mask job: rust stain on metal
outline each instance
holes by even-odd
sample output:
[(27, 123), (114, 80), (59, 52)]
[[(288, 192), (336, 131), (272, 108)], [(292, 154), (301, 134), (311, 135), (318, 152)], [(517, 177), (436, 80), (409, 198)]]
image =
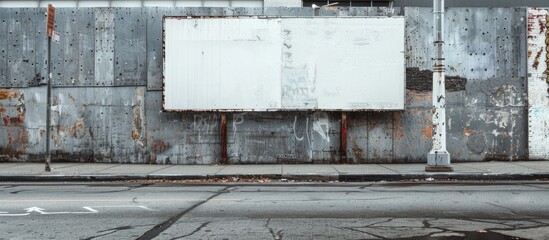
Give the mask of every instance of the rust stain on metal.
[(140, 106), (140, 101), (138, 101), (136, 105), (133, 108), (134, 116), (133, 120), (134, 128), (132, 131), (131, 135), (133, 140), (137, 140), (141, 139), (142, 127), (141, 111)]
[(530, 58), (532, 54), (532, 50), (529, 49), (528, 52), (528, 58)]
[(541, 54), (544, 49), (542, 47), (536, 54), (534, 61), (532, 65), (533, 68), (538, 69), (539, 63), (539, 59), (541, 56)]
[(540, 34), (544, 32), (546, 28), (546, 24), (543, 20), (543, 18), (539, 18), (538, 21), (539, 26), (540, 28), (540, 32), (539, 32)]
[(465, 129), (463, 132), (464, 136), (468, 137), (470, 134), (471, 136), (471, 134), (476, 132), (476, 130), (469, 129)]
[(135, 130), (132, 130), (132, 131), (131, 135), (133, 140), (137, 140), (140, 139), (141, 135)]
[(347, 150), (347, 117), (345, 112), (342, 112), (341, 119), (341, 143), (340, 150), (341, 156), (340, 163), (347, 163), (346, 148)]
[(363, 153), (364, 153), (363, 149), (360, 148), (357, 144), (355, 140), (352, 140), (352, 145), (353, 145), (352, 149), (354, 153), (357, 158), (357, 161), (363, 158)]
[(404, 138), (405, 134), (401, 124), (400, 112), (395, 112), (393, 116), (394, 120), (394, 136), (395, 140), (400, 140)]
[(424, 128), (423, 128), (422, 132), (425, 137), (431, 139), (433, 135), (433, 127), (434, 126), (430, 125), (428, 126)]
[(226, 113), (221, 113), (221, 154), (222, 164), (228, 164), (227, 151), (227, 128), (226, 117)]
[(6, 113), (6, 109), (2, 107), (0, 107), (0, 114), (4, 113), (5, 111)]
[(76, 100), (74, 96), (73, 96), (69, 93), (68, 95), (70, 99), (74, 102), (76, 102)]
[[(545, 38), (546, 48), (546, 68), (545, 73), (548, 74), (549, 74), (549, 35), (549, 31), (546, 31), (545, 35), (546, 39)], [(546, 15), (546, 26), (549, 27), (549, 15)], [(549, 84), (549, 75), (546, 77), (546, 80)], [(548, 91), (549, 93), (549, 88)]]
[(0, 100), (3, 100), (11, 98), (18, 98), (19, 96), (20, 95), (16, 92), (12, 90), (8, 89), (0, 89)]
[(93, 142), (94, 139), (94, 135), (93, 134), (92, 127), (89, 127), (88, 130), (90, 137)]
[(25, 117), (25, 113), (24, 112), (19, 114), (15, 117), (3, 117), (3, 121), (5, 126), (19, 126), (23, 124), (24, 122)]
[(165, 152), (166, 151), (170, 148), (170, 144), (165, 142), (161, 140), (156, 140), (153, 142), (152, 149), (151, 147), (152, 152), (156, 154)]
[(77, 138), (79, 133), (81, 137), (82, 136), (85, 134), (85, 124), (83, 118), (81, 118), (72, 123), (74, 124), (70, 126), (69, 131), (74, 138)]

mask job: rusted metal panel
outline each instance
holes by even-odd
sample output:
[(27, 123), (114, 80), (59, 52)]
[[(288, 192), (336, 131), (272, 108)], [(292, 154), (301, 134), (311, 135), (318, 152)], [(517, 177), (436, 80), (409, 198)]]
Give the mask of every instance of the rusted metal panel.
[[(170, 113), (160, 111), (162, 104), (162, 92), (156, 91), (148, 91), (146, 94), (146, 105), (147, 143), (147, 151), (149, 156), (146, 161), (150, 163), (167, 164), (210, 164), (219, 163), (221, 154), (219, 114), (215, 113)], [(228, 141), (232, 140), (228, 135)]]
[(394, 135), (393, 131), (394, 125), (394, 114), (397, 113), (389, 112), (369, 112), (367, 121), (368, 127), (367, 139), (368, 143), (367, 150), (367, 158), (369, 163), (378, 162), (388, 163), (393, 162), (394, 156), (393, 146), (394, 142)]
[(96, 162), (144, 163), (146, 159), (146, 128), (145, 107), (145, 87), (119, 87), (115, 88), (94, 88), (93, 110), (92, 113), (93, 124), (92, 128), (93, 136), (93, 154)]
[(310, 146), (306, 136), (306, 130), (310, 123), (306, 123), (310, 119), (303, 113), (294, 113), (286, 115), (274, 112), (257, 113), (253, 112), (247, 112), (245, 113), (234, 113), (228, 114), (228, 146), (229, 162), (232, 164), (252, 163), (256, 164), (273, 163), (300, 163), (311, 162), (309, 155), (307, 153)]
[(55, 31), (61, 33), (61, 40), (59, 44), (52, 44), (52, 70), (53, 76), (52, 81), (55, 86), (94, 86), (95, 80), (94, 74), (95, 72), (94, 60), (95, 42), (95, 25), (94, 10), (91, 8), (80, 8), (76, 9), (68, 8), (59, 8), (56, 12), (56, 26)]
[[(221, 162), (220, 114), (207, 112), (170, 113), (162, 111), (162, 91), (161, 72), (161, 58), (154, 59), (161, 46), (161, 29), (156, 27), (161, 21), (162, 15), (188, 16), (219, 16), (260, 15), (264, 10), (245, 8), (144, 8), (148, 15), (146, 35), (147, 69), (147, 87), (105, 87), (114, 85), (114, 57), (117, 51), (114, 42), (119, 30), (104, 30), (105, 25), (114, 25), (114, 10), (93, 8), (87, 9), (75, 9), (75, 21), (92, 18), (93, 40), (113, 40), (103, 46), (92, 44), (90, 49), (100, 51), (92, 57), (82, 57), (93, 70), (101, 69), (103, 77), (77, 73), (79, 77), (88, 76), (102, 88), (94, 88), (81, 81), (54, 90), (53, 163), (57, 160), (107, 162), (125, 162), (171, 164), (211, 164)], [(548, 159), (544, 145), (548, 135), (547, 92), (545, 51), (536, 54), (542, 46), (546, 51), (545, 36), (538, 21), (532, 21), (528, 52), (526, 48), (526, 17), (524, 9), (448, 8), (446, 21), (449, 32), (446, 49), (448, 68), (446, 101), (448, 130), (448, 150), (456, 161), (509, 160), (526, 159), (529, 150), (530, 159)], [(431, 8), (406, 8), (406, 53), (407, 75), (406, 110), (398, 113), (347, 112), (347, 156), (349, 163), (394, 162), (424, 162), (426, 154), (431, 147), (429, 137), (432, 72), (428, 71), (430, 67)], [(341, 159), (341, 112), (235, 112), (227, 114), (227, 156), (230, 164), (249, 163), (338, 163)], [(10, 161), (44, 161), (46, 87), (0, 88), (0, 119), (0, 155), (8, 155)], [(30, 18), (38, 31), (33, 32), (36, 60), (34, 73), (40, 78), (45, 77), (45, 9), (22, 9), (38, 15)], [(311, 8), (277, 8), (264, 11), (274, 16), (312, 16)], [(336, 16), (376, 14), (378, 10), (363, 8), (335, 8)], [(108, 56), (112, 50), (112, 67), (96, 64), (98, 56)], [(8, 50), (9, 36), (0, 32), (0, 46)], [(87, 31), (84, 25), (70, 23), (71, 29), (78, 27), (78, 31)], [(0, 77), (10, 75), (2, 74), (2, 56), (8, 61), (8, 55), (1, 54), (0, 59)], [(0, 17), (12, 18), (4, 12), (14, 11), (0, 8)], [(8, 29), (12, 20), (0, 23), (0, 29)], [(78, 38), (68, 34), (70, 42), (81, 43)], [(62, 56), (76, 61), (78, 53), (71, 50), (74, 56)], [(539, 36), (539, 45), (532, 45), (533, 36)], [(74, 72), (74, 66), (67, 66), (64, 72)], [(101, 17), (112, 16), (95, 20), (97, 11)], [(498, 34), (507, 36), (496, 41)], [(532, 70), (537, 58), (537, 71)], [(7, 87), (17, 87), (9, 81)], [(530, 76), (525, 76), (527, 66)], [(4, 72), (11, 71), (6, 66)]]
[(115, 32), (114, 25), (114, 12), (112, 8), (95, 8), (95, 72), (95, 86), (110, 86), (114, 85), (114, 42), (115, 38), (114, 33)]
[(36, 156), (44, 153), (45, 147), (44, 143), (45, 139), (45, 122), (44, 118), (45, 112), (45, 87), (38, 88), (5, 89), (0, 89), (0, 155), (6, 155), (10, 161), (15, 161), (36, 160)]
[(547, 49), (549, 48), (547, 33), (549, 11), (545, 9), (532, 8), (528, 10), (528, 91), (528, 147), (530, 159), (549, 159), (549, 147), (547, 147), (547, 140), (549, 136), (549, 84), (548, 77), (549, 69)]
[[(484, 79), (492, 77), (520, 77), (520, 73), (524, 74), (520, 66), (524, 64), (523, 55), (520, 51), (524, 38), (520, 34), (525, 24), (525, 10), (521, 8), (448, 8), (446, 14), (445, 29), (449, 29), (445, 34), (447, 74), (451, 76), (459, 76), (468, 79)], [(431, 61), (429, 56), (432, 52), (432, 37), (429, 33), (432, 25), (432, 11), (428, 8), (416, 8), (406, 7), (405, 12), (407, 21), (406, 46), (406, 64), (407, 68), (417, 67), (421, 70), (431, 69)]]
[(340, 115), (332, 112), (290, 112), (286, 113), (272, 112), (257, 113), (248, 112), (246, 113), (233, 113), (228, 116), (228, 147), (230, 163), (338, 163), (340, 158), (339, 145)]
[[(93, 118), (94, 106), (95, 92), (93, 88), (55, 88), (52, 93), (52, 121), (51, 142), (52, 158), (53, 162), (58, 161), (71, 161), (94, 162), (94, 154), (93, 150), (94, 136), (94, 122), (97, 121)], [(96, 96), (100, 98), (105, 96)]]
[(114, 64), (115, 86), (142, 85), (146, 85), (147, 76), (146, 61), (146, 41), (147, 37), (146, 32), (146, 16), (144, 11), (140, 8), (114, 8), (114, 36), (116, 36), (114, 40)]

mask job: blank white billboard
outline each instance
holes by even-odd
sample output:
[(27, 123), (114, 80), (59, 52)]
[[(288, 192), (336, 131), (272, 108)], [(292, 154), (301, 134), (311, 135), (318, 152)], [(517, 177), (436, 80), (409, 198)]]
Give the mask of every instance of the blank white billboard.
[(164, 109), (170, 111), (266, 111), (289, 110), (404, 110), (405, 69), (404, 56), (404, 17), (304, 18), (179, 18), (165, 17), (164, 25)]

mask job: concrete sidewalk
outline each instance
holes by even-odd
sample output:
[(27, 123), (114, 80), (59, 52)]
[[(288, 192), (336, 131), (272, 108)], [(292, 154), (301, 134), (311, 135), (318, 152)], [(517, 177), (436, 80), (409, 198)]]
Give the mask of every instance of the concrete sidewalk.
[(287, 164), (265, 165), (162, 165), (136, 164), (111, 164), (89, 163), (52, 163), (52, 171), (48, 173), (44, 171), (44, 163), (0, 163), (0, 181), (105, 181), (141, 179), (156, 180), (160, 179), (175, 180), (203, 180), (221, 178), (264, 178), (303, 181), (392, 181), (411, 179), (447, 179), (470, 180), (524, 180), (545, 179), (549, 178), (549, 161), (521, 161), (519, 162), (485, 162), (453, 163), (454, 172), (440, 173), (424, 172), (425, 164), (368, 164), (346, 165), (320, 165), (316, 164), (304, 165)]

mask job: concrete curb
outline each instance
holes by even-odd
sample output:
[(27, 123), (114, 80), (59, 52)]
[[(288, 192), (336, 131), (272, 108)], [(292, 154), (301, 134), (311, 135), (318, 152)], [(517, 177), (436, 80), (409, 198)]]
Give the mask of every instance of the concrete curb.
[(549, 179), (549, 173), (518, 174), (502, 173), (473, 173), (407, 173), (403, 174), (395, 173), (393, 174), (281, 174), (224, 174), (202, 175), (166, 174), (122, 174), (88, 175), (6, 175), (0, 176), (0, 181), (5, 182), (72, 182), (101, 181), (116, 181), (139, 180), (206, 180), (230, 178), (249, 179), (264, 178), (276, 180), (303, 181), (329, 181), (352, 182), (392, 181), (415, 180), (419, 179), (423, 180), (427, 179), (432, 180), (526, 180)]

